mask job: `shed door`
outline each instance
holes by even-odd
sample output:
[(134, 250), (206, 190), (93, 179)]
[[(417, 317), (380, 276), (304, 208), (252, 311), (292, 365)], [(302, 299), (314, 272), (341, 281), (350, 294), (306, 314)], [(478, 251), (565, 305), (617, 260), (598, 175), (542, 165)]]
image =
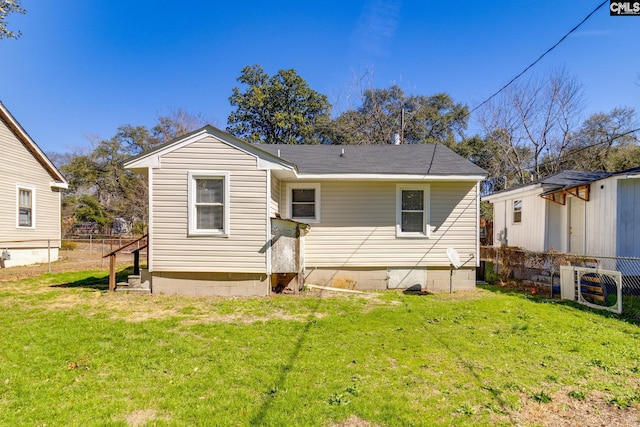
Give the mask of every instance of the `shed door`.
[(580, 254), (585, 254), (585, 224), (584, 220), (585, 212), (585, 203), (583, 200), (573, 197), (569, 197), (569, 253)]

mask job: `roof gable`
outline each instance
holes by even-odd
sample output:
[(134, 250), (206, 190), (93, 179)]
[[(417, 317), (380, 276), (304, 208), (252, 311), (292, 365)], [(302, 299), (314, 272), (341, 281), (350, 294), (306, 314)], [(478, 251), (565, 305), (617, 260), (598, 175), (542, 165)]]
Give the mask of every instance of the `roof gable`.
[(124, 167), (132, 169), (138, 169), (152, 167), (159, 167), (161, 157), (192, 143), (211, 136), (217, 140), (249, 154), (257, 158), (259, 163), (266, 168), (270, 168), (295, 169), (295, 165), (289, 163), (284, 160), (259, 149), (259, 148), (235, 137), (210, 125), (204, 127), (179, 137), (166, 143), (160, 145), (131, 158), (125, 162)]
[(0, 120), (5, 123), (8, 128), (14, 133), (18, 139), (33, 156), (38, 161), (51, 177), (55, 181), (54, 186), (61, 188), (67, 188), (68, 185), (66, 180), (62, 174), (55, 166), (24, 129), (3, 104), (0, 101)]
[(461, 179), (480, 180), (486, 176), (486, 171), (458, 155), (443, 145), (439, 144), (371, 145), (352, 145), (348, 146), (328, 145), (291, 145), (251, 144), (223, 131), (209, 125), (131, 158), (125, 163), (125, 167), (135, 169), (159, 167), (161, 157), (193, 142), (208, 136), (213, 136), (218, 140), (255, 156), (263, 167), (271, 169), (282, 169), (293, 172), (299, 177), (310, 176), (347, 176), (371, 177), (388, 176), (435, 177), (455, 177)]

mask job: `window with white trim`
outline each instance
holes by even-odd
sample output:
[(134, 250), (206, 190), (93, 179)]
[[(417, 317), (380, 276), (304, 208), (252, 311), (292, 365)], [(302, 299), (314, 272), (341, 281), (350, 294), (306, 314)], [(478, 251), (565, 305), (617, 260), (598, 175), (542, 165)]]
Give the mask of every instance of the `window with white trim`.
[(429, 205), (430, 189), (429, 185), (403, 185), (397, 185), (396, 192), (396, 200), (397, 204), (396, 213), (397, 218), (396, 223), (396, 237), (417, 237), (424, 238), (429, 237)]
[(189, 172), (188, 195), (188, 211), (189, 235), (219, 236), (226, 237), (229, 235), (229, 173), (226, 172), (193, 171)]
[(35, 191), (33, 188), (21, 187), (17, 187), (17, 227), (22, 228), (35, 228), (35, 212), (34, 208), (35, 204)]
[(306, 223), (316, 223), (320, 222), (320, 184), (298, 183), (287, 184), (287, 217), (294, 220)]
[(522, 200), (514, 200), (513, 203), (513, 223), (521, 223), (522, 221)]

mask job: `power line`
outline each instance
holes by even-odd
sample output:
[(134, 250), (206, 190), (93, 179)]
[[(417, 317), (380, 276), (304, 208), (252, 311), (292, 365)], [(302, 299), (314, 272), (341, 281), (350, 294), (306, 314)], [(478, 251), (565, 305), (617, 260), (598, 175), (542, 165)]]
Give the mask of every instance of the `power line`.
[(579, 148), (571, 149), (574, 147), (568, 147), (570, 151), (561, 154), (555, 159), (548, 157), (540, 162), (538, 166), (543, 167), (556, 163), (560, 165), (569, 162), (571, 158), (580, 153), (584, 151), (601, 145), (610, 144), (616, 140), (623, 137), (634, 133), (640, 131), (640, 128), (635, 128), (616, 135), (612, 137), (607, 137), (605, 140), (588, 145), (577, 147)]
[[(635, 128), (609, 138), (603, 141), (588, 145), (580, 147), (576, 149), (558, 157), (557, 162), (561, 164), (569, 161), (565, 158), (569, 157), (570, 158), (583, 151), (600, 145), (609, 144), (613, 143), (615, 140), (636, 132), (640, 131), (640, 128)], [(555, 162), (550, 159), (540, 163), (541, 166), (547, 163), (551, 163)]]
[(587, 21), (592, 15), (609, 1), (606, 0), (601, 3), (592, 11), (578, 24), (565, 34), (561, 39), (548, 49), (522, 71), (514, 77), (506, 84), (493, 94), (474, 108), (467, 114), (470, 115), (488, 102), (495, 97), (512, 84), (519, 78), (535, 65), (545, 56), (556, 48), (560, 44), (571, 34)]

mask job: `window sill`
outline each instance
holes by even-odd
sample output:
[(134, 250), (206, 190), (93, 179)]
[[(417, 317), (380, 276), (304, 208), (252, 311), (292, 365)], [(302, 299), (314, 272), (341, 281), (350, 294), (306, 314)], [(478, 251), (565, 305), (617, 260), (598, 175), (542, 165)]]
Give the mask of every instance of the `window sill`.
[(311, 218), (289, 218), (289, 220), (305, 224), (316, 224), (320, 223), (320, 220), (319, 219)]
[(396, 234), (396, 238), (405, 239), (429, 239), (430, 237), (431, 236), (422, 233), (418, 234), (411, 234), (404, 233), (400, 234)]
[(190, 231), (187, 236), (188, 237), (211, 237), (224, 238), (228, 238), (230, 234), (226, 233), (205, 232), (198, 232)]

